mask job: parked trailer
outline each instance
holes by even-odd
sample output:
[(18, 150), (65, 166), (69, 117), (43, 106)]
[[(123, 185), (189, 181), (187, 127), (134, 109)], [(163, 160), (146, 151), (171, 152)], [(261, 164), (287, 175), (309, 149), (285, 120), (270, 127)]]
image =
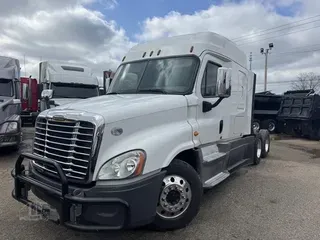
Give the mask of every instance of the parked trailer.
[[(111, 230), (149, 225), (152, 229), (167, 230), (183, 228), (193, 220), (199, 211), (203, 190), (213, 187), (224, 180), (241, 167), (259, 164), (261, 159), (266, 157), (270, 149), (270, 137), (268, 131), (255, 132), (252, 127), (256, 75), (247, 68), (247, 57), (233, 42), (217, 34), (206, 32), (160, 39), (136, 45), (127, 54), (118, 68), (106, 95), (77, 102), (47, 110), (39, 114), (36, 123), (36, 131), (32, 153), (21, 153), (11, 174), (15, 181), (13, 195), (15, 199), (50, 217), (50, 210), (32, 202), (28, 196), (29, 191), (56, 209), (59, 215), (59, 222), (71, 228), (81, 230)], [(24, 171), (25, 167), (22, 163), (24, 159), (30, 159), (28, 171)]]
[(283, 95), (277, 95), (272, 93), (268, 91), (265, 92), (255, 93), (254, 110), (254, 118), (253, 125), (254, 129), (259, 130), (260, 128), (262, 129), (266, 129), (271, 133), (278, 131), (278, 126), (277, 117), (281, 102), (282, 96)]
[(304, 137), (310, 138), (316, 140), (320, 140), (320, 96), (313, 91), (307, 90), (302, 91), (290, 91), (286, 92), (282, 100), (278, 117), (278, 121), (280, 122), (281, 132), (291, 135), (295, 136)]

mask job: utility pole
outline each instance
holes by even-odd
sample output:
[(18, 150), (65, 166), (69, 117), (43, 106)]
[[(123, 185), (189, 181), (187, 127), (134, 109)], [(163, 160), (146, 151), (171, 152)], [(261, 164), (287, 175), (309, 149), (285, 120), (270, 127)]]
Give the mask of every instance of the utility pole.
[(250, 70), (252, 70), (252, 52), (250, 52), (249, 63), (250, 61)]
[(24, 65), (25, 75), (26, 77), (26, 72), (25, 59), (25, 53), (24, 56)]
[(268, 56), (270, 53), (270, 52), (274, 46), (274, 44), (273, 43), (269, 43), (269, 48), (267, 49), (262, 48), (260, 49), (260, 53), (265, 55), (265, 72), (264, 87), (264, 91), (267, 91), (267, 78), (268, 62)]

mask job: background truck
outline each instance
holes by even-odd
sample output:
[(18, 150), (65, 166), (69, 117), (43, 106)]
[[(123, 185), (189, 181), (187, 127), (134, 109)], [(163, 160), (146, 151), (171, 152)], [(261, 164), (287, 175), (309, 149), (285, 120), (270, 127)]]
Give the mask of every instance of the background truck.
[[(33, 153), (21, 153), (12, 174), (15, 180), (13, 196), (16, 200), (50, 216), (51, 211), (32, 202), (28, 197), (29, 190), (59, 213), (59, 222), (71, 228), (82, 230), (110, 230), (148, 225), (154, 229), (165, 230), (183, 228), (193, 220), (199, 211), (203, 190), (211, 188), (227, 178), (238, 169), (245, 166), (260, 163), (261, 158), (267, 157), (270, 147), (270, 137), (267, 129), (256, 132), (252, 129), (256, 75), (247, 68), (247, 57), (234, 43), (219, 35), (209, 32), (204, 32), (161, 39), (146, 43), (136, 45), (126, 55), (116, 72), (106, 95), (88, 99), (47, 110), (39, 114), (36, 123)], [(30, 159), (28, 169), (22, 163), (24, 159)]]
[(10, 57), (0, 56), (0, 147), (12, 147), (16, 149), (18, 148), (22, 138), (20, 113), (21, 109), (20, 92), (20, 65), (19, 60)]
[(316, 95), (313, 90), (304, 90), (302, 91), (290, 91), (286, 92), (281, 102), (280, 110), (278, 116), (278, 120), (281, 124), (281, 132), (291, 135), (295, 136), (304, 137), (310, 138), (316, 140), (320, 140), (320, 97), (317, 93)]
[[(77, 101), (83, 99), (92, 97), (99, 96), (99, 83), (97, 77), (93, 74), (91, 69), (85, 66), (75, 65), (68, 63), (48, 61), (44, 61), (39, 63), (39, 83), (41, 91), (43, 98), (50, 99), (50, 108), (63, 105), (69, 103)], [(40, 112), (48, 108), (47, 100), (42, 99), (40, 107)]]
[(265, 92), (255, 93), (254, 110), (254, 118), (253, 125), (254, 129), (259, 130), (260, 128), (262, 129), (266, 129), (271, 133), (277, 132), (278, 130), (278, 124), (277, 120), (278, 112), (279, 111), (282, 98), (282, 95), (277, 95), (272, 93), (268, 91)]

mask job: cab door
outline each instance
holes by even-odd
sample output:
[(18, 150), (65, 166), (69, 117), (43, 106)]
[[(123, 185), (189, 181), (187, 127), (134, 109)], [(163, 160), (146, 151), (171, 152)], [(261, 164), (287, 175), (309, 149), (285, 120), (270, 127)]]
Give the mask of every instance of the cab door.
[[(199, 140), (202, 145), (216, 142), (219, 140), (227, 138), (229, 134), (229, 119), (224, 117), (230, 115), (228, 107), (225, 103), (228, 100), (224, 99), (220, 99), (217, 95), (217, 87), (218, 69), (221, 67), (230, 67), (232, 62), (225, 62), (218, 58), (210, 54), (206, 54), (203, 59), (203, 62), (200, 69), (199, 79), (197, 79), (197, 84), (196, 91), (199, 103), (197, 110), (197, 121), (199, 125)], [(215, 106), (210, 110), (206, 112), (203, 111), (206, 104), (212, 104)]]

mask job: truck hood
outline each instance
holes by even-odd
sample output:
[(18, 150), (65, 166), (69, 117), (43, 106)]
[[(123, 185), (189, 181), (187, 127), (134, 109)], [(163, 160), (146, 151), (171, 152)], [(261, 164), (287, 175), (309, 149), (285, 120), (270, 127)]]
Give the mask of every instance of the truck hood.
[(177, 95), (143, 94), (125, 94), (121, 95), (107, 95), (95, 97), (87, 99), (57, 107), (50, 111), (69, 110), (73, 110), (89, 112), (98, 114), (104, 117), (106, 122), (109, 123), (123, 120), (162, 111), (170, 110), (187, 106), (187, 101), (185, 97), (181, 95)]
[(55, 103), (56, 104), (60, 106), (67, 104), (73, 103), (79, 101), (83, 100), (84, 99), (74, 98), (52, 98), (52, 99)]

